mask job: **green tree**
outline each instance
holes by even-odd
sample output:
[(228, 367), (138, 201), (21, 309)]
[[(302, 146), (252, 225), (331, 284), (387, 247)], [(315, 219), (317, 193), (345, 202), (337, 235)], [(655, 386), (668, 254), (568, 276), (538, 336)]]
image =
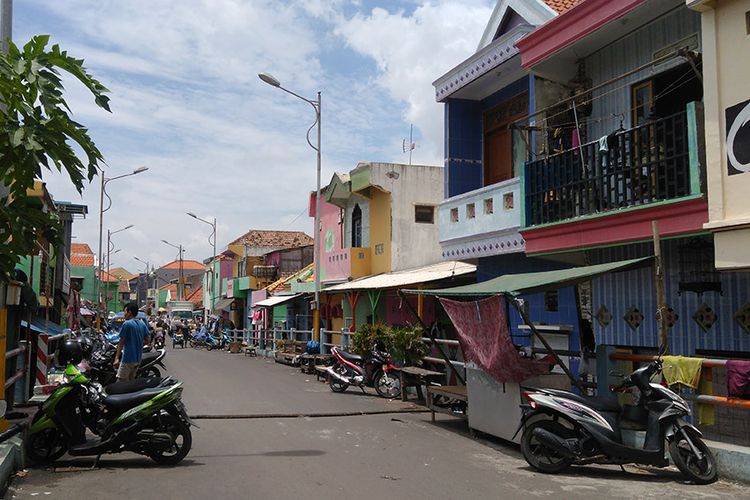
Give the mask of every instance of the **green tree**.
[(79, 193), (83, 191), (85, 180), (91, 181), (97, 174), (100, 162), (104, 163), (101, 153), (90, 137), (87, 129), (69, 116), (70, 109), (63, 96), (64, 89), (60, 76), (62, 70), (79, 80), (93, 95), (95, 104), (110, 112), (106, 88), (86, 71), (82, 60), (71, 57), (56, 44), (48, 49), (49, 36), (41, 35), (32, 38), (21, 50), (11, 42), (7, 54), (0, 54), (0, 246), (0, 281), (7, 281), (20, 258), (31, 253), (37, 236), (42, 233), (49, 241), (58, 242), (59, 221), (56, 214), (46, 212), (29, 204), (28, 189), (33, 187), (35, 180), (41, 180), (45, 170), (65, 171)]

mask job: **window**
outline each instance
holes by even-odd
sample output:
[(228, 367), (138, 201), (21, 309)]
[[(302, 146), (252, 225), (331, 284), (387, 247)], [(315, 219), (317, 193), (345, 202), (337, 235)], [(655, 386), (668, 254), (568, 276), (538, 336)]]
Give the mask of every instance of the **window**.
[(434, 206), (426, 205), (415, 205), (415, 222), (419, 223), (434, 224)]
[(494, 213), (493, 199), (489, 198), (484, 200), (484, 214), (488, 215)]
[(352, 229), (351, 246), (354, 248), (358, 248), (362, 247), (362, 213), (360, 208), (358, 204), (356, 204), (352, 212)]
[(551, 290), (544, 292), (544, 306), (546, 312), (558, 312), (559, 308), (558, 303), (558, 290)]
[(375, 245), (375, 255), (380, 255), (384, 253), (384, 244), (380, 243)]
[(452, 223), (457, 223), (459, 220), (459, 215), (458, 208), (452, 208), (450, 211), (450, 219)]

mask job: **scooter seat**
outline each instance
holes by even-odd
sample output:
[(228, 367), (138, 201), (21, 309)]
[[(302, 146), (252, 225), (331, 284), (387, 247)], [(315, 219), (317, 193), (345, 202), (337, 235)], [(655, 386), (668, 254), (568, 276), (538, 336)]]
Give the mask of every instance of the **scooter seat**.
[(151, 377), (149, 378), (142, 378), (129, 381), (115, 382), (106, 386), (105, 390), (108, 395), (116, 395), (133, 393), (141, 391), (145, 389), (157, 387), (161, 382), (162, 379), (158, 377)]
[(160, 354), (158, 350), (151, 350), (153, 351), (143, 353), (142, 358), (141, 365), (145, 365), (146, 364), (154, 359), (158, 358)]
[(114, 395), (107, 396), (103, 401), (105, 406), (109, 409), (118, 413), (120, 413), (139, 405), (149, 400), (165, 390), (164, 388), (149, 388), (133, 393)]
[(361, 362), (363, 358), (361, 356), (349, 353), (350, 352), (342, 351), (338, 351), (341, 356), (341, 357), (348, 361), (355, 363), (357, 363)]
[(545, 392), (581, 403), (595, 410), (605, 412), (612, 412), (617, 413), (621, 411), (619, 403), (616, 398), (608, 398), (585, 396), (579, 395), (568, 391), (549, 389), (544, 389)]

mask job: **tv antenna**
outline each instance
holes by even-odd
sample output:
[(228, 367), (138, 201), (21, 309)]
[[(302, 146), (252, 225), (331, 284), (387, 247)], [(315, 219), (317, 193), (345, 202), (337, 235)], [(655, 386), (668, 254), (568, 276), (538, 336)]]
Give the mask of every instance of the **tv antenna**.
[(409, 141), (407, 145), (406, 139), (403, 139), (402, 144), (402, 149), (403, 153), (409, 152), (409, 167), (412, 163), (412, 151), (415, 149), (416, 145), (413, 141), (413, 124), (410, 124), (410, 132)]

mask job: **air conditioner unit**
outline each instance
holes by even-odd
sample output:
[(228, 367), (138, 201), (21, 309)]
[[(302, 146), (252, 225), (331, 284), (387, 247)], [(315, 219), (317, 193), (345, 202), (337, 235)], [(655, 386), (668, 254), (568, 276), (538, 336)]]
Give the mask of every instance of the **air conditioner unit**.
[(155, 298), (156, 294), (156, 289), (155, 289), (152, 288), (147, 290), (147, 298), (151, 298), (149, 299)]

